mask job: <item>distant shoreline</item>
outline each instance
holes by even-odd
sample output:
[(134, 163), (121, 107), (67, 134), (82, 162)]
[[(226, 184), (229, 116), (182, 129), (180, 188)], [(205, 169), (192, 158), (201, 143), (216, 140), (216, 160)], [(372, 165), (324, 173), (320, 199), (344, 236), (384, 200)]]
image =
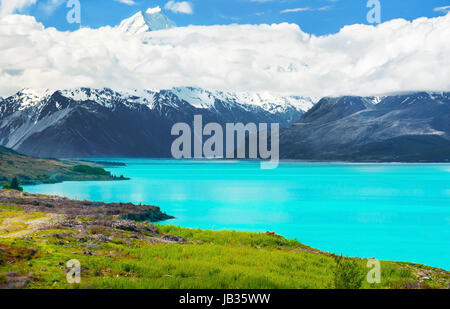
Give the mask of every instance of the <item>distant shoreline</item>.
[[(260, 162), (265, 160), (257, 159), (237, 159), (215, 158), (191, 158), (175, 159), (171, 157), (130, 157), (126, 156), (122, 157), (114, 156), (109, 157), (92, 157), (92, 159), (99, 159), (97, 160), (91, 160), (91, 157), (77, 158), (62, 158), (58, 160), (84, 161), (96, 164), (105, 165), (111, 164), (113, 166), (126, 166), (126, 164), (122, 162), (115, 162), (123, 159), (136, 159), (155, 160), (179, 162), (187, 161), (198, 162)], [(354, 164), (450, 164), (450, 159), (446, 161), (401, 161), (379, 160), (330, 160), (308, 159), (280, 159), (279, 163), (331, 163)], [(117, 161), (104, 161), (102, 160), (112, 159)]]

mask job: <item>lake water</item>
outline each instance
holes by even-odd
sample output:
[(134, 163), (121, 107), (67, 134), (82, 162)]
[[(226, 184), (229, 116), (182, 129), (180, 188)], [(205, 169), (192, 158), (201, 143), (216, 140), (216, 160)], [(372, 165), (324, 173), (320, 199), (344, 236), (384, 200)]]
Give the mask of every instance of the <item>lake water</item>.
[(331, 252), (352, 256), (414, 262), (450, 269), (450, 164), (350, 164), (328, 163), (282, 163), (276, 170), (261, 170), (258, 162), (241, 161), (237, 162), (185, 161), (111, 158), (107, 160), (124, 162), (128, 166), (108, 169), (114, 174), (132, 177), (131, 181), (97, 182), (68, 182), (50, 185), (27, 186), (25, 191), (62, 195), (72, 198), (111, 202), (130, 202), (156, 205), (176, 218), (165, 223), (195, 228), (212, 229), (233, 229), (247, 231), (272, 231), (290, 238), (294, 238), (312, 247)]

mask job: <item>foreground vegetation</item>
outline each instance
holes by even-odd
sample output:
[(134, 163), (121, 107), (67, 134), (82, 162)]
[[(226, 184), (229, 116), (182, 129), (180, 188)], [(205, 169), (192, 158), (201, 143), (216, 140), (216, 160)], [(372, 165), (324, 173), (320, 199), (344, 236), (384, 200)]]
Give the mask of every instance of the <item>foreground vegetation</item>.
[[(12, 288), (16, 287), (31, 288), (199, 288), (294, 288), (346, 288), (346, 282), (351, 282), (353, 288), (450, 288), (450, 274), (442, 270), (416, 264), (381, 261), (381, 284), (370, 284), (365, 281), (367, 260), (355, 258), (341, 258), (308, 247), (294, 240), (289, 240), (270, 232), (264, 234), (228, 231), (213, 231), (183, 228), (167, 225), (154, 225), (121, 219), (119, 214), (115, 216), (107, 216), (102, 220), (84, 215), (78, 216), (31, 211), (16, 205), (2, 205), (0, 209), (0, 286)], [(73, 259), (80, 260), (81, 268), (81, 284), (68, 284), (66, 278), (66, 263)], [(43, 201), (51, 197), (42, 196)]]

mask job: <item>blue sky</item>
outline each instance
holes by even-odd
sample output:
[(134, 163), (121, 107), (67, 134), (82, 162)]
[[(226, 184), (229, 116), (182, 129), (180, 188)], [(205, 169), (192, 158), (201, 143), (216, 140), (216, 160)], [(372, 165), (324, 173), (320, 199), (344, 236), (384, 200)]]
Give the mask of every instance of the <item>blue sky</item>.
[[(192, 14), (176, 13), (166, 10), (165, 13), (180, 26), (190, 25), (239, 24), (267, 24), (286, 22), (298, 24), (304, 32), (320, 35), (335, 33), (345, 25), (360, 23), (367, 23), (366, 16), (369, 10), (366, 6), (367, 0), (189, 0)], [(113, 26), (138, 11), (157, 6), (164, 8), (169, 0), (80, 0), (82, 11), (82, 25), (95, 28), (107, 25)], [(444, 15), (446, 10), (435, 10), (439, 8), (450, 6), (450, 0), (381, 0), (382, 22), (396, 18), (402, 18), (410, 20), (420, 17), (432, 17)], [(47, 27), (55, 27), (60, 30), (74, 30), (76, 26), (66, 23), (66, 16), (67, 10), (65, 0), (39, 0), (35, 4), (19, 12), (34, 16)], [(52, 7), (51, 3), (60, 4)], [(130, 5), (121, 2), (135, 3)]]

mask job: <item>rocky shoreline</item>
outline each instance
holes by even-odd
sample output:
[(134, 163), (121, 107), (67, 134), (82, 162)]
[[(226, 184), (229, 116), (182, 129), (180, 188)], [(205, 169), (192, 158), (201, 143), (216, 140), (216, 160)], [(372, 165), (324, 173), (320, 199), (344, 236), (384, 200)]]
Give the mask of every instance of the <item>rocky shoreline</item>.
[(76, 219), (84, 217), (89, 217), (95, 219), (100, 219), (116, 217), (123, 220), (134, 221), (143, 221), (156, 222), (175, 218), (163, 212), (157, 206), (127, 203), (110, 203), (87, 201), (72, 200), (65, 197), (25, 193), (20, 192), (13, 190), (0, 190), (0, 204), (15, 206), (19, 206), (26, 211), (31, 212), (40, 212), (63, 215)]

